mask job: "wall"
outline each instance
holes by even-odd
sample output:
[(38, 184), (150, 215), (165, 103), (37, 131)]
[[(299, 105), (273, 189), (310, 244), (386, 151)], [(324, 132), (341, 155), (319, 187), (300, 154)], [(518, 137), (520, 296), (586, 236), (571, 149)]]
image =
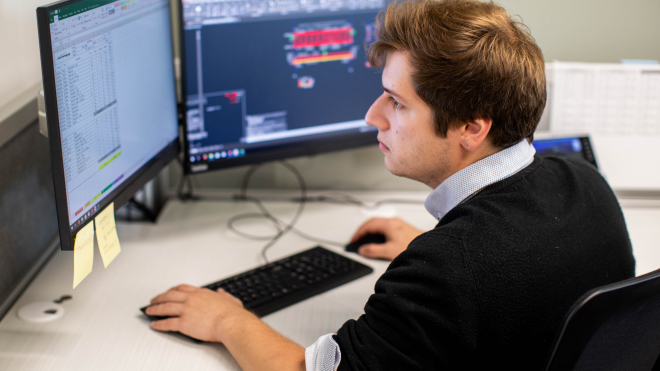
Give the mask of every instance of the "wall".
[(0, 55), (3, 55), (0, 59), (0, 108), (6, 104), (18, 95), (41, 81), (41, 76), (36, 19), (36, 7), (48, 3), (48, 1), (40, 0), (0, 0)]
[[(617, 62), (623, 58), (652, 59), (660, 60), (660, 44), (656, 41), (660, 32), (660, 23), (656, 19), (660, 12), (660, 0), (504, 0), (499, 2), (513, 14), (518, 14), (529, 27), (544, 52), (547, 61)], [(0, 109), (14, 98), (40, 81), (40, 70), (36, 26), (35, 7), (47, 2), (40, 0), (0, 0)], [(377, 147), (360, 149), (298, 159), (292, 161), (302, 172), (311, 188), (358, 189), (426, 189), (416, 183), (390, 176), (382, 163), (382, 157)], [(279, 166), (268, 165), (259, 172), (251, 186), (263, 188), (297, 188), (296, 180)], [(215, 173), (195, 176), (195, 182), (200, 187), (237, 187), (240, 183), (245, 167)], [(172, 170), (172, 182), (176, 183), (177, 168)]]
[(657, 41), (657, 36), (660, 32), (660, 24), (656, 21), (660, 13), (660, 2), (656, 0), (554, 0), (550, 1), (528, 0), (505, 0), (497, 2), (506, 8), (510, 13), (519, 15), (528, 26), (543, 51), (547, 61), (559, 60), (563, 61), (606, 62), (616, 63), (623, 59), (649, 59), (660, 60), (660, 45)]

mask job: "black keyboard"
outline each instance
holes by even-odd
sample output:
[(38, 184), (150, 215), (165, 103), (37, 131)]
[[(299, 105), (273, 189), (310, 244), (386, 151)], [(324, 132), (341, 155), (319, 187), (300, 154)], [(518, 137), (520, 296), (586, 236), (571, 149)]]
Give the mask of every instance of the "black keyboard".
[[(203, 287), (213, 290), (221, 288), (238, 298), (243, 302), (244, 307), (260, 317), (324, 292), (373, 272), (372, 268), (324, 248), (318, 246), (302, 252), (256, 268), (208, 285)], [(151, 319), (156, 320), (166, 318), (146, 315)], [(142, 307), (143, 314), (147, 307)]]

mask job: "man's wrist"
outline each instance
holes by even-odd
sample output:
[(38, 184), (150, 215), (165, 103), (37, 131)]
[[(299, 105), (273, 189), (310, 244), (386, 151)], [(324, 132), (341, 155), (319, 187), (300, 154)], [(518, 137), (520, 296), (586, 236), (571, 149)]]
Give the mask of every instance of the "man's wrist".
[(216, 341), (218, 342), (225, 343), (232, 335), (236, 331), (240, 332), (245, 328), (249, 321), (260, 321), (254, 314), (245, 309), (241, 308), (233, 311), (230, 313), (221, 317), (216, 321), (215, 328)]

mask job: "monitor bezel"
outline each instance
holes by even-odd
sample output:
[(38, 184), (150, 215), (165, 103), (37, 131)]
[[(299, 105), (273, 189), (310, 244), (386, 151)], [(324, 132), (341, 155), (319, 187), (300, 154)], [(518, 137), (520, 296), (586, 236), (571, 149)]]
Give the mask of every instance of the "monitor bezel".
[(569, 139), (579, 139), (582, 145), (582, 154), (584, 159), (599, 170), (597, 158), (591, 143), (590, 137), (588, 133), (564, 133), (542, 132), (534, 132), (534, 141), (539, 140), (539, 141)]
[[(74, 251), (75, 236), (79, 230), (91, 222), (93, 217), (85, 221), (78, 227), (71, 232), (66, 190), (60, 130), (59, 112), (56, 104), (48, 104), (57, 101), (54, 66), (50, 31), (49, 12), (64, 6), (74, 4), (85, 0), (64, 0), (38, 7), (36, 11), (45, 107), (47, 122), (50, 153), (60, 241), (60, 249), (66, 251)], [(149, 161), (137, 170), (114, 190), (107, 195), (99, 204), (101, 211), (113, 202), (115, 211), (125, 204), (141, 187), (155, 176), (179, 154), (181, 149), (180, 140), (180, 129), (178, 132), (177, 137)], [(175, 55), (173, 37), (172, 22), (170, 22), (170, 39), (173, 45), (172, 66), (172, 79), (176, 89), (176, 84), (174, 60)], [(177, 108), (176, 97), (173, 103)], [(170, 19), (172, 18), (170, 5)]]
[[(184, 17), (182, 0), (176, 0), (178, 8), (179, 21), (180, 65), (181, 110), (180, 121), (182, 126), (183, 158), (184, 175), (198, 174), (235, 167), (291, 158), (316, 155), (324, 153), (346, 150), (378, 144), (377, 131), (371, 130), (356, 133), (354, 129), (344, 134), (340, 132), (328, 133), (329, 137), (314, 136), (308, 139), (282, 144), (275, 145), (269, 148), (261, 149), (251, 153), (248, 148), (246, 156), (231, 158), (225, 158), (219, 161), (203, 162), (208, 167), (204, 170), (193, 171), (192, 167), (201, 165), (199, 163), (190, 161), (189, 143), (187, 133), (187, 84), (186, 65)], [(386, 0), (385, 4), (390, 3)]]

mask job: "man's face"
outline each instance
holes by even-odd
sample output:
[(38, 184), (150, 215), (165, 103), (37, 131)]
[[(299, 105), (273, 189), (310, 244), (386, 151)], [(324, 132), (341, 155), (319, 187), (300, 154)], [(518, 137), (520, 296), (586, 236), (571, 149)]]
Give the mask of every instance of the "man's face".
[(449, 138), (441, 138), (435, 133), (432, 112), (430, 108), (417, 94), (412, 83), (412, 68), (405, 53), (397, 51), (388, 52), (386, 63), (382, 77), (382, 81), (384, 92), (372, 105), (366, 115), (366, 123), (377, 128), (379, 132), (378, 137), (381, 151), (385, 154), (385, 165), (393, 175), (401, 176), (422, 182), (432, 188), (436, 187), (450, 175), (452, 148)]

